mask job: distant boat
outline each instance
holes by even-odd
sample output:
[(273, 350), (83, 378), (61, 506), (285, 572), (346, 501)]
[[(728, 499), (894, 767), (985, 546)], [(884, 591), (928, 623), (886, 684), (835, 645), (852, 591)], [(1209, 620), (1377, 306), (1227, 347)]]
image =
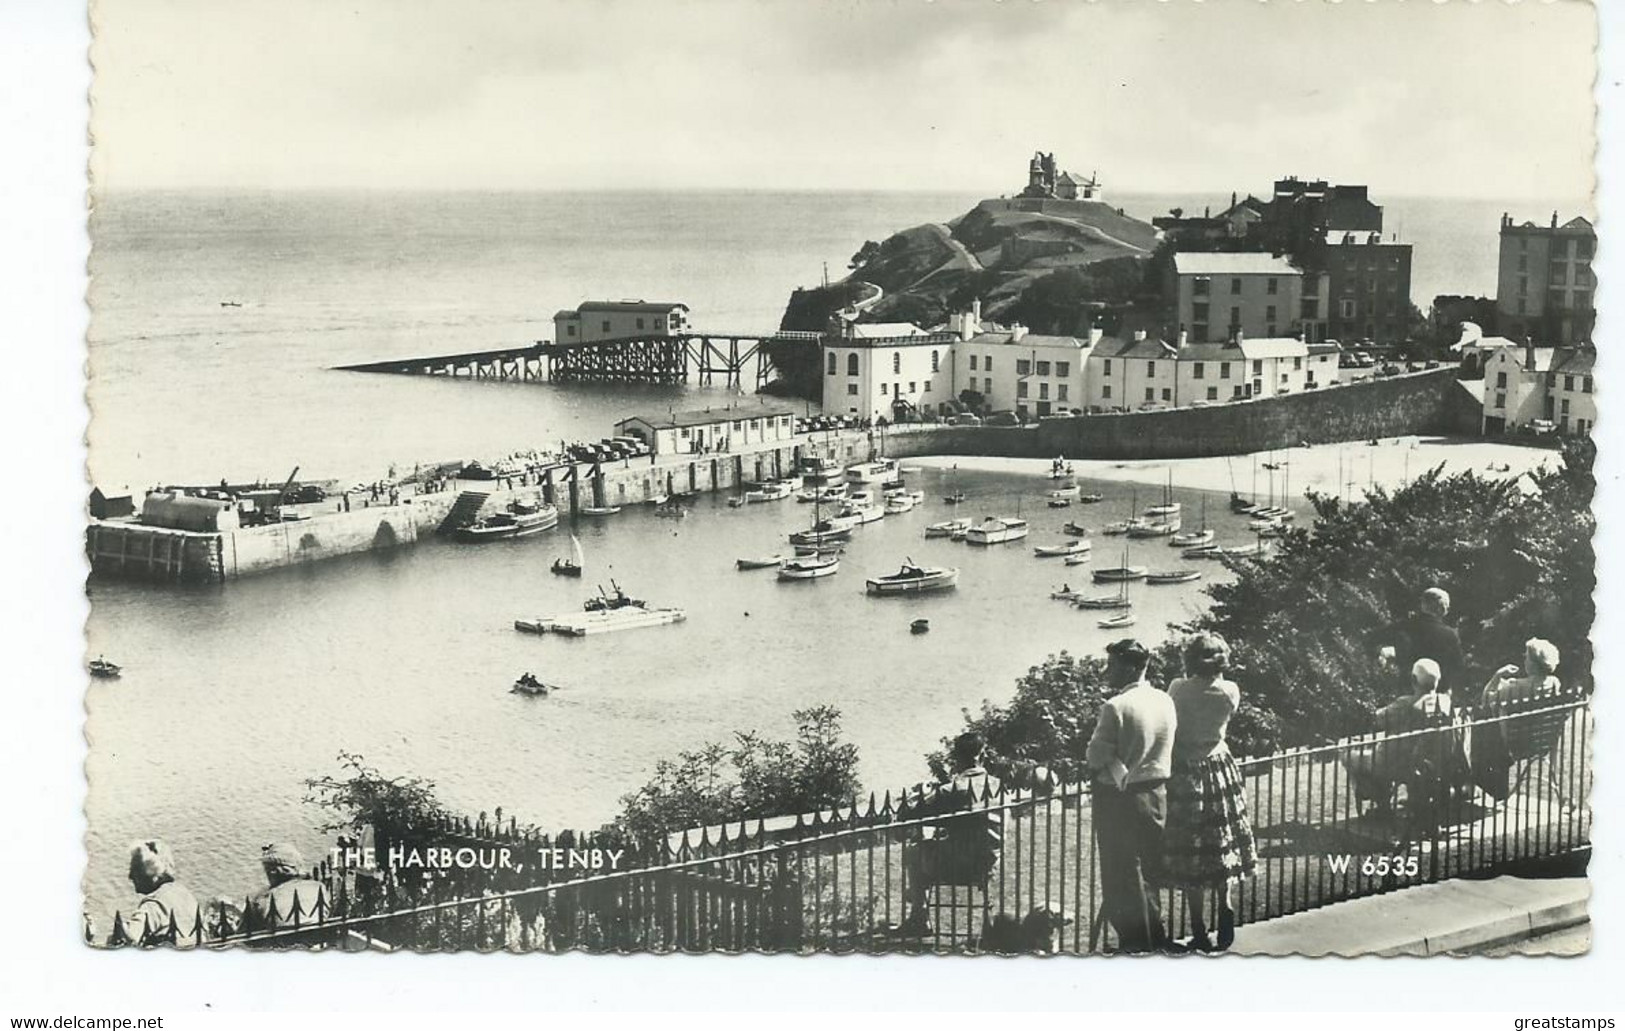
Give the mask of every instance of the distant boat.
[(1070, 507), (1072, 503), (1069, 499), (1063, 498), (1051, 498), (1047, 500), (1047, 506), (1051, 508), (1066, 508)]
[(242, 302), (236, 301), (221, 301), (219, 303), (221, 307), (240, 308), (243, 306)]
[(795, 498), (798, 503), (833, 502), (842, 498), (846, 495), (847, 487), (843, 484), (832, 484), (820, 486), (809, 486), (795, 493)]
[(115, 679), (120, 677), (122, 670), (119, 665), (100, 657), (88, 663), (88, 670), (91, 676), (102, 679)]
[(531, 674), (526, 672), (514, 682), (511, 688), (511, 692), (531, 696), (546, 696), (549, 692), (550, 688)]
[(1060, 544), (1035, 546), (1034, 551), (1035, 557), (1060, 557), (1077, 555), (1088, 551), (1092, 548), (1089, 541), (1081, 539), (1076, 539)]
[(968, 543), (978, 545), (989, 545), (1009, 542), (1025, 538), (1030, 530), (1026, 520), (1008, 517), (989, 517), (983, 521), (970, 527), (966, 532), (965, 538)]
[(843, 464), (833, 458), (803, 457), (798, 466), (798, 472), (809, 483), (815, 484), (840, 479), (844, 470)]
[(1079, 600), (1083, 597), (1066, 585), (1061, 589), (1050, 593), (1050, 598), (1054, 600), (1061, 600), (1071, 602), (1075, 602)]
[(1190, 582), (1201, 578), (1202, 574), (1199, 570), (1191, 569), (1176, 569), (1178, 570), (1157, 571), (1149, 572), (1145, 578), (1146, 583), (1162, 585)]
[(867, 593), (881, 595), (921, 593), (951, 588), (956, 585), (959, 572), (957, 568), (918, 566), (908, 559), (897, 573), (879, 577), (869, 578), (866, 582)]
[(1184, 548), (1194, 548), (1213, 543), (1216, 533), (1210, 529), (1173, 534), (1169, 541), (1170, 546)]
[(853, 520), (855, 524), (860, 525), (875, 522), (884, 518), (886, 514), (885, 509), (872, 503), (872, 501), (860, 502), (856, 500), (849, 500), (839, 511), (839, 518)]
[(1168, 475), (1168, 482), (1164, 490), (1161, 503), (1147, 507), (1143, 514), (1148, 517), (1164, 519), (1177, 516), (1181, 511), (1181, 504), (1172, 500), (1172, 472), (1170, 467)]
[(453, 535), (459, 540), (467, 542), (478, 542), (526, 536), (552, 528), (558, 524), (558, 512), (552, 505), (545, 505), (533, 511), (512, 511), (496, 513), (482, 518), (467, 526), (459, 527)]
[(808, 529), (791, 533), (788, 538), (793, 545), (811, 545), (832, 542), (844, 542), (850, 539), (852, 530), (858, 521), (845, 517), (837, 517), (816, 522)]
[(960, 504), (966, 500), (966, 495), (961, 491), (956, 491), (942, 497), (943, 502), (947, 504)]
[(1224, 557), (1225, 549), (1215, 543), (1208, 543), (1184, 549), (1181, 556), (1186, 559), (1216, 559)]
[(619, 513), (621, 510), (620, 506), (581, 506), (579, 510), (581, 514), (589, 516), (611, 516)]
[(1097, 621), (1097, 626), (1104, 629), (1115, 629), (1130, 626), (1135, 623), (1136, 617), (1131, 613), (1126, 612), (1102, 618)]
[(1143, 580), (1148, 572), (1144, 566), (1132, 566), (1127, 563), (1128, 549), (1124, 547), (1122, 564), (1116, 567), (1097, 568), (1091, 573), (1095, 583), (1118, 583), (1125, 585), (1120, 589), (1126, 593), (1126, 583), (1135, 580)]
[(584, 558), (582, 548), (578, 538), (573, 533), (571, 537), (573, 553), (573, 560), (561, 559), (555, 559), (550, 568), (553, 574), (566, 576), (579, 577), (582, 573), (584, 566)]
[(1072, 521), (1069, 521), (1062, 526), (1062, 532), (1068, 535), (1078, 537), (1087, 537), (1089, 532), (1087, 528)]
[(736, 567), (742, 571), (776, 567), (783, 561), (782, 556), (776, 555), (754, 558), (741, 558), (736, 560)]
[(655, 506), (663, 505), (670, 501), (671, 495), (664, 493), (656, 493), (647, 498), (645, 503)]
[(850, 483), (886, 483), (896, 481), (900, 474), (898, 464), (894, 459), (882, 458), (870, 462), (860, 463), (847, 467), (845, 471), (846, 480)]
[(792, 484), (785, 481), (776, 481), (763, 484), (756, 489), (748, 491), (745, 495), (746, 503), (755, 503), (782, 500), (791, 496), (793, 489)]
[(1176, 514), (1171, 520), (1161, 520), (1151, 521), (1141, 520), (1131, 522), (1126, 532), (1129, 537), (1139, 539), (1172, 536), (1180, 531), (1181, 525)]
[(916, 502), (909, 492), (902, 490), (888, 492), (884, 502), (884, 514), (891, 515), (907, 513), (915, 507)]
[(843, 554), (846, 541), (827, 541), (813, 544), (795, 544), (793, 548), (794, 554), (798, 556), (806, 556), (815, 555), (819, 556), (838, 555)]
[(928, 619), (923, 618), (912, 621), (910, 625), (910, 633), (917, 635), (927, 633), (930, 629), (930, 624)]
[(1078, 499), (1081, 504), (1091, 504), (1098, 503), (1104, 500), (1103, 495), (1096, 493), (1091, 493), (1087, 494), (1081, 494)]
[(1080, 565), (1089, 562), (1092, 556), (1089, 550), (1067, 555), (1064, 559), (1064, 564), (1069, 566)]
[(926, 527), (923, 535), (927, 538), (951, 537), (955, 530), (961, 530), (968, 529), (971, 524), (970, 519), (955, 519), (931, 524)]
[(1081, 494), (1081, 490), (1078, 485), (1074, 484), (1063, 488), (1052, 489), (1047, 492), (1047, 497), (1054, 499), (1073, 499), (1078, 498)]

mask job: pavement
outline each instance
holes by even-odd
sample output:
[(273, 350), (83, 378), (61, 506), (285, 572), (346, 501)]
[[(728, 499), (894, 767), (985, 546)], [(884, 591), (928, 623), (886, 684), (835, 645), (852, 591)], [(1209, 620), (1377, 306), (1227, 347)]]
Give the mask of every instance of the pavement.
[(1549, 946), (1537, 951), (1572, 955), (1585, 950), (1590, 940), (1588, 927), (1582, 944), (1577, 930), (1586, 925), (1590, 886), (1585, 877), (1532, 879), (1504, 876), (1486, 880), (1451, 880), (1351, 901), (1239, 928), (1233, 952), (1246, 955), (1382, 955), (1499, 954), (1534, 951), (1543, 940)]

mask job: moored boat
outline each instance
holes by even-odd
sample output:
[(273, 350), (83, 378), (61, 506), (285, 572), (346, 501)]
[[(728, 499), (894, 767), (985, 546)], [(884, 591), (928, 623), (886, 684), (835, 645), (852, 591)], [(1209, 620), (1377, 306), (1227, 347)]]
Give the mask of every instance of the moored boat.
[(989, 545), (1013, 541), (1025, 538), (1030, 530), (1026, 520), (1012, 517), (988, 517), (978, 524), (972, 525), (966, 532), (965, 539), (968, 543), (978, 545)]
[(866, 593), (881, 595), (920, 593), (951, 588), (956, 585), (959, 572), (957, 568), (918, 566), (910, 559), (905, 562), (897, 573), (866, 579)]
[(641, 605), (576, 614), (535, 621), (544, 625), (544, 631), (571, 636), (586, 636), (602, 633), (672, 624), (686, 620), (686, 611), (670, 608), (653, 608)]
[(793, 491), (793, 485), (786, 481), (774, 481), (759, 485), (757, 488), (747, 491), (745, 497), (746, 503), (757, 503), (781, 500), (790, 497)]
[(1047, 506), (1053, 509), (1064, 508), (1070, 507), (1072, 503), (1069, 499), (1063, 498), (1051, 498), (1046, 501)]
[(1096, 493), (1090, 493), (1086, 494), (1081, 494), (1078, 499), (1081, 504), (1092, 504), (1099, 503), (1104, 500), (1103, 495)]
[(621, 510), (620, 506), (591, 506), (585, 505), (578, 508), (581, 514), (589, 516), (611, 516), (619, 513)]
[(1069, 566), (1081, 565), (1090, 561), (1092, 556), (1090, 551), (1086, 549), (1085, 550), (1065, 556), (1064, 563)]
[(550, 570), (553, 574), (572, 577), (580, 577), (582, 573), (582, 566), (568, 559), (556, 558), (550, 566)]
[(831, 458), (813, 457), (803, 457), (798, 465), (797, 472), (810, 483), (820, 483), (840, 479), (845, 471), (842, 463)]
[(1148, 572), (1145, 578), (1145, 583), (1163, 585), (1190, 582), (1201, 578), (1202, 574), (1199, 570), (1191, 569), (1176, 569), (1174, 570), (1156, 571)]
[(912, 511), (915, 506), (915, 501), (908, 491), (898, 490), (887, 493), (884, 504), (884, 513), (888, 515), (901, 514)]
[(101, 679), (113, 679), (121, 677), (122, 668), (118, 665), (100, 657), (88, 663), (88, 670), (91, 676)]
[(1081, 489), (1077, 484), (1073, 484), (1066, 487), (1052, 489), (1047, 492), (1047, 497), (1051, 499), (1064, 499), (1069, 500), (1078, 498), (1081, 493)]
[(846, 480), (850, 483), (886, 483), (896, 481), (900, 475), (898, 464), (894, 459), (882, 458), (869, 462), (859, 463), (846, 468), (845, 473)]
[(1089, 597), (1079, 597), (1075, 600), (1075, 604), (1078, 608), (1090, 610), (1119, 609), (1130, 608), (1132, 604), (1125, 594), (1120, 593), (1109, 595), (1100, 595)]
[(1087, 552), (1091, 549), (1091, 544), (1085, 539), (1075, 539), (1060, 544), (1035, 546), (1034, 551), (1035, 557), (1057, 557), (1072, 556)]
[(1209, 543), (1182, 550), (1182, 557), (1188, 559), (1215, 559), (1223, 557), (1224, 549), (1215, 543)]
[(951, 537), (956, 530), (968, 529), (971, 524), (971, 520), (962, 518), (930, 524), (925, 528), (924, 535), (927, 538)]
[(833, 575), (839, 570), (839, 555), (814, 555), (812, 556), (801, 556), (783, 561), (779, 566), (777, 577), (782, 580), (808, 580)]
[(871, 503), (863, 504), (852, 501), (848, 501), (840, 510), (840, 518), (853, 520), (856, 526), (878, 521), (886, 516), (886, 511), (881, 507)]
[(530, 511), (512, 510), (483, 517), (471, 524), (457, 529), (454, 534), (456, 539), (467, 542), (478, 542), (526, 536), (552, 528), (558, 524), (558, 511), (551, 505), (543, 505)]
[(1178, 533), (1172, 535), (1169, 541), (1170, 547), (1193, 548), (1213, 543), (1216, 533), (1210, 529), (1202, 530)]
[(1102, 618), (1097, 621), (1097, 626), (1104, 629), (1114, 629), (1134, 625), (1136, 617), (1131, 613), (1124, 612), (1119, 614)]
[(1142, 566), (1125, 565), (1093, 569), (1092, 577), (1096, 583), (1125, 583), (1130, 581), (1143, 580), (1147, 574), (1147, 569)]
[(549, 686), (539, 680), (532, 674), (528, 672), (516, 679), (511, 688), (511, 692), (531, 696), (546, 696), (550, 690)]
[(927, 633), (930, 629), (930, 624), (928, 619), (921, 618), (912, 621), (910, 625), (910, 633), (917, 635)]
[(753, 558), (742, 558), (736, 559), (736, 568), (742, 571), (777, 567), (783, 560), (782, 556), (776, 555)]
[(1132, 522), (1126, 531), (1128, 536), (1135, 539), (1166, 537), (1176, 534), (1180, 531), (1181, 526), (1177, 516), (1170, 519), (1151, 521), (1142, 520)]
[(966, 500), (966, 495), (961, 491), (956, 491), (943, 496), (942, 501), (947, 504), (960, 504)]
[(1087, 537), (1089, 532), (1087, 528), (1082, 525), (1072, 521), (1069, 521), (1062, 526), (1062, 532), (1070, 536), (1081, 537)]

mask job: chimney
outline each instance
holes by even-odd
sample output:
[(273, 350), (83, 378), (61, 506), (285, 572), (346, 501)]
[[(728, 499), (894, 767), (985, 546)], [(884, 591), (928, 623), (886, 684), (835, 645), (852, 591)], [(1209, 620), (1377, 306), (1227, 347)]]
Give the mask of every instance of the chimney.
[(982, 304), (980, 298), (973, 298), (971, 310), (971, 317), (976, 330), (979, 331), (982, 318)]
[(1135, 330), (1133, 333), (1132, 338), (1134, 342), (1141, 342), (1145, 340), (1147, 336), (1146, 330)]
[(1554, 210), (1551, 217), (1551, 221), (1550, 225), (1553, 230), (1558, 227), (1558, 213)]
[(1536, 360), (1535, 347), (1531, 335), (1525, 334), (1525, 370), (1529, 372), (1536, 372)]
[(1182, 352), (1186, 348), (1188, 341), (1188, 334), (1185, 328), (1181, 327), (1178, 333), (1177, 342), (1177, 349)]
[(1100, 326), (1091, 324), (1088, 335), (1088, 343), (1091, 348), (1098, 345), (1103, 338), (1104, 332)]
[(1230, 206), (1233, 209), (1238, 202), (1238, 197), (1236, 191), (1232, 191)]
[(1023, 340), (1028, 332), (1027, 327), (1018, 322), (1010, 324), (1010, 342), (1014, 343)]

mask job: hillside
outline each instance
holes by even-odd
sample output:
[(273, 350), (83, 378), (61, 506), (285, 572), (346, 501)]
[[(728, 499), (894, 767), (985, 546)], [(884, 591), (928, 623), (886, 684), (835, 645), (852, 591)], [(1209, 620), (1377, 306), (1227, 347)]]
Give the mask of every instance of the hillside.
[[(1145, 264), (1158, 240), (1155, 228), (1098, 201), (1026, 200), (987, 200), (950, 222), (921, 225), (899, 231), (882, 242), (866, 242), (854, 257), (854, 268), (843, 284), (868, 283), (880, 287), (885, 295), (862, 315), (865, 321), (912, 321), (929, 327), (980, 298), (987, 318), (1025, 321), (1039, 331), (1074, 332), (1073, 325), (1040, 325), (1031, 316), (1066, 323), (1072, 318), (1054, 303), (1059, 296), (1075, 299), (1080, 313), (1088, 303), (1113, 305), (1129, 302), (1140, 292)], [(808, 297), (798, 291), (795, 320), (804, 326), (809, 320)], [(1045, 283), (1043, 304), (1036, 303), (1033, 287)]]

